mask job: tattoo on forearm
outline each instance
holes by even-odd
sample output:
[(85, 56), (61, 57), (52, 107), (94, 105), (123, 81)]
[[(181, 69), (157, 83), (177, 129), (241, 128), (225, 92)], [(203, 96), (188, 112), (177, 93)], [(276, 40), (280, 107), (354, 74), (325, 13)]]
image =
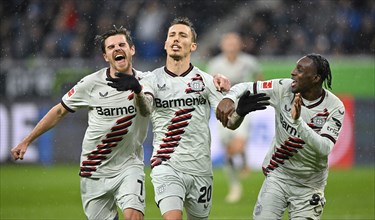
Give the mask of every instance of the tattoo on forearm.
[(142, 92), (141, 93), (135, 96), (135, 102), (137, 110), (142, 116), (146, 116), (145, 117), (150, 115), (153, 109), (153, 98), (151, 95), (147, 95)]

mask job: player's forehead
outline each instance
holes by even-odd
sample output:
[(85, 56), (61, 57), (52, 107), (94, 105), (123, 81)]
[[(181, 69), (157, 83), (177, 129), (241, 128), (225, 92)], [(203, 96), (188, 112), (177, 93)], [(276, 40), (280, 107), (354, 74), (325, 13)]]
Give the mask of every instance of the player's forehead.
[(309, 58), (305, 56), (301, 58), (297, 61), (296, 65), (298, 66), (305, 67), (309, 67), (313, 65), (313, 60), (312, 60)]
[(191, 35), (191, 30), (189, 26), (182, 24), (176, 24), (174, 25), (173, 25), (169, 28), (168, 33), (169, 34), (173, 33), (175, 34), (184, 33), (188, 35)]
[(113, 45), (121, 43), (127, 43), (127, 42), (126, 38), (124, 34), (117, 34), (115, 35), (109, 36), (104, 42), (106, 47), (110, 45)]
[(225, 43), (236, 43), (240, 44), (241, 43), (241, 39), (239, 35), (233, 33), (229, 33), (225, 35), (224, 35), (222, 39), (222, 42)]

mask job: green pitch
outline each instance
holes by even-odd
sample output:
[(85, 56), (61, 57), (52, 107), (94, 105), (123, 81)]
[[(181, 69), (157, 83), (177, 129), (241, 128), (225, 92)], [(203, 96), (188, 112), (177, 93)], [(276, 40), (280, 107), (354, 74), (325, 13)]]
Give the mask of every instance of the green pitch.
[[(85, 219), (81, 206), (79, 186), (78, 166), (73, 166), (61, 165), (50, 167), (45, 167), (30, 165), (7, 165), (1, 164), (0, 169), (0, 219), (9, 220), (37, 219), (38, 220), (48, 219), (52, 220), (55, 219), (64, 220)], [(322, 219), (375, 219), (374, 203), (375, 199), (374, 190), (375, 171), (373, 167), (358, 167), (350, 170), (331, 170), (326, 191), (327, 202)], [(263, 180), (263, 175), (259, 172), (252, 172), (248, 178), (243, 180), (244, 186), (244, 195), (242, 200), (236, 204), (225, 204), (224, 199), (226, 194), (227, 186), (226, 180), (222, 169), (215, 169), (214, 175), (213, 207), (211, 212), (210, 219), (232, 220), (239, 219), (251, 219), (252, 210), (260, 187)], [(159, 212), (153, 200), (153, 192), (148, 169), (146, 175), (147, 196), (146, 203), (147, 204), (145, 219), (161, 219)], [(283, 219), (288, 219), (285, 215)]]

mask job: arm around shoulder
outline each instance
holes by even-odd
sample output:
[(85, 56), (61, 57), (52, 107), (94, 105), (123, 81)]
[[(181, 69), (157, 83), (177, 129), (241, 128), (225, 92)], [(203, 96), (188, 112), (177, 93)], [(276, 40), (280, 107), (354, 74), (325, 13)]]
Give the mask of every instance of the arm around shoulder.
[(153, 109), (153, 97), (152, 95), (147, 93), (148, 94), (143, 93), (143, 91), (139, 92), (141, 93), (135, 95), (135, 103), (137, 111), (143, 116), (146, 117), (150, 115), (152, 113)]

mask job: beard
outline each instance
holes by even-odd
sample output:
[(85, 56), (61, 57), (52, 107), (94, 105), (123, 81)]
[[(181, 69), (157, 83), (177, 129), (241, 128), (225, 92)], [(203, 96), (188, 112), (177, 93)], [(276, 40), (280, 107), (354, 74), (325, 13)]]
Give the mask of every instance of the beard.
[(178, 61), (182, 59), (182, 56), (177, 54), (169, 54), (169, 58), (170, 56), (173, 60)]
[(126, 60), (125, 64), (119, 65), (115, 63), (114, 65), (115, 69), (119, 72), (128, 72), (131, 67), (131, 62), (133, 61), (129, 60)]

